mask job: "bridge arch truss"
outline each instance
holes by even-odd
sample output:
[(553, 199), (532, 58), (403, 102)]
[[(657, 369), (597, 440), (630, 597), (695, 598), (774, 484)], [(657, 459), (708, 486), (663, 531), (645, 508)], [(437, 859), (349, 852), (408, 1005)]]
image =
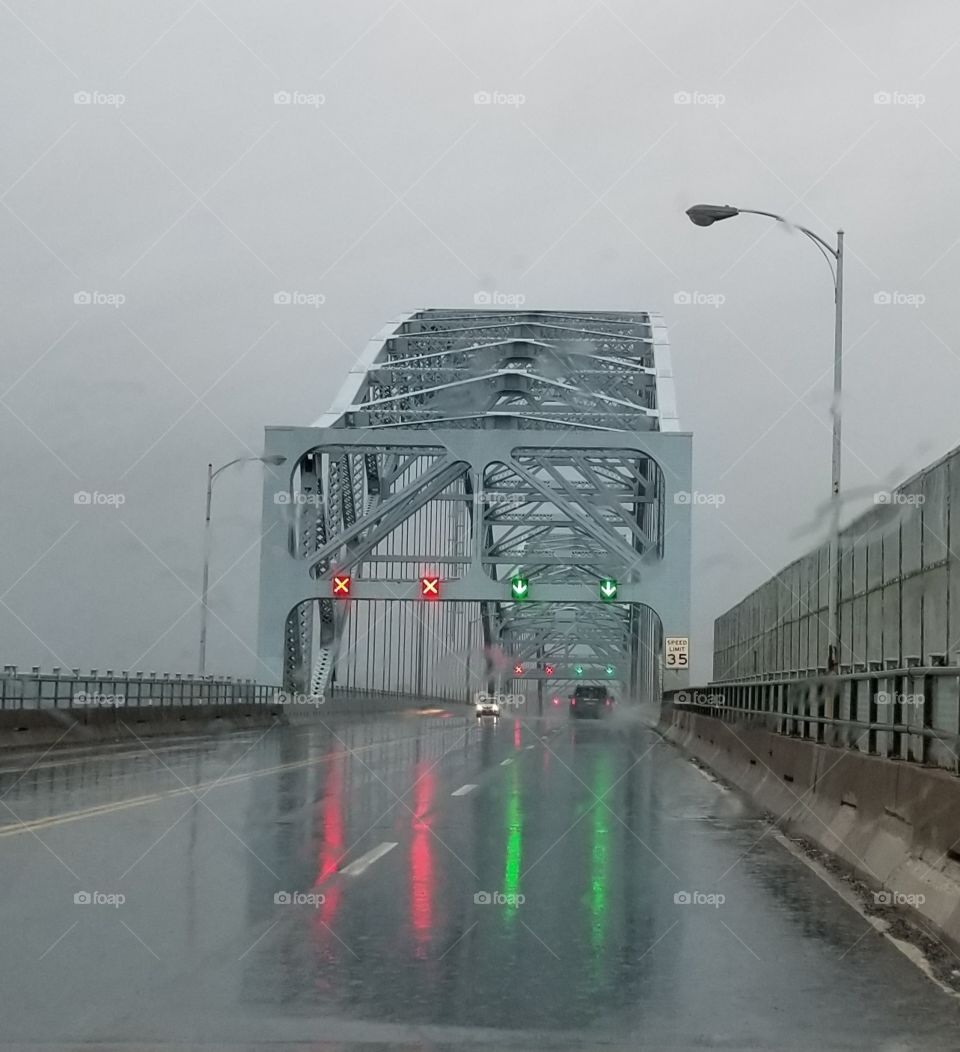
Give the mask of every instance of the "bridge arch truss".
[[(562, 690), (575, 673), (585, 680), (614, 679), (625, 698), (687, 683), (685, 673), (661, 668), (662, 638), (689, 635), (691, 435), (679, 429), (666, 331), (658, 315), (646, 312), (422, 310), (397, 318), (371, 341), (326, 414), (310, 427), (267, 427), (264, 453), (286, 457), (283, 474), (268, 473), (264, 482), (260, 581), (259, 670), (295, 692), (322, 694), (331, 684), (401, 691), (461, 701), (473, 689)], [(423, 598), (423, 577), (436, 578), (439, 597)], [(602, 581), (616, 581), (616, 597), (606, 602), (599, 589)], [(348, 594), (334, 595), (334, 579), (349, 577)], [(512, 582), (526, 581), (526, 596), (517, 600)]]

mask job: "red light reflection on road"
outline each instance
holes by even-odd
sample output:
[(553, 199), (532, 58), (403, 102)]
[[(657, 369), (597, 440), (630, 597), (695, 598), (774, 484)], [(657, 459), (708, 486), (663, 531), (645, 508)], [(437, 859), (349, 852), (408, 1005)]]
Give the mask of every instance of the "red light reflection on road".
[(328, 763), (322, 806), (323, 837), (320, 851), (319, 870), (315, 883), (316, 888), (336, 872), (344, 850), (343, 811), (343, 787), (344, 773), (342, 756), (333, 756)]
[(432, 835), (427, 815), (435, 793), (436, 781), (431, 765), (425, 761), (415, 767), (414, 803), (412, 821), (412, 836), (410, 860), (410, 898), (411, 920), (414, 936), (414, 951), (417, 958), (425, 959), (428, 955), (429, 940), (433, 929), (433, 907), (435, 892), (435, 882)]
[(343, 756), (333, 756), (328, 762), (322, 802), (322, 838), (318, 862), (318, 872), (314, 882), (314, 888), (324, 895), (324, 902), (318, 907), (315, 926), (320, 934), (329, 935), (328, 926), (332, 924), (340, 903), (342, 889), (339, 884), (330, 880), (336, 873), (345, 851), (343, 806), (344, 760)]

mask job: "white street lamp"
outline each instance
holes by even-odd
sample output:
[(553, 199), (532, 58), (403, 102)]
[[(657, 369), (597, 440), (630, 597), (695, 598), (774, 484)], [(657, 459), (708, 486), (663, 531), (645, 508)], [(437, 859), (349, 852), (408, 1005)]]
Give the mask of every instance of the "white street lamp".
[(699, 204), (687, 209), (686, 214), (695, 225), (707, 227), (716, 222), (742, 214), (755, 214), (765, 216), (794, 227), (812, 241), (825, 257), (831, 270), (835, 293), (835, 324), (832, 417), (833, 421), (831, 495), (831, 523), (829, 549), (828, 609), (828, 640), (827, 671), (834, 672), (839, 664), (839, 544), (840, 522), (841, 446), (842, 329), (844, 232), (838, 229), (835, 248), (806, 227), (791, 223), (780, 215), (764, 211), (737, 208), (727, 205), (722, 206)]
[(224, 470), (238, 463), (253, 462), (260, 462), (267, 465), (278, 466), (286, 461), (286, 457), (279, 454), (259, 457), (253, 456), (236, 458), (214, 470), (212, 464), (208, 464), (208, 473), (204, 535), (204, 553), (201, 600), (201, 620), (199, 654), (199, 674), (202, 678), (205, 674), (208, 611), (208, 593), (211, 532), (211, 509), (213, 481)]

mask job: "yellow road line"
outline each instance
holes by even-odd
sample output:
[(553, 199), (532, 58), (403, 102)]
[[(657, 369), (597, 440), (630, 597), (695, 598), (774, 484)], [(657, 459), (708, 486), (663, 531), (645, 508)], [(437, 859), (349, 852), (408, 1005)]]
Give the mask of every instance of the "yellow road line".
[(191, 796), (210, 789), (233, 785), (257, 778), (316, 765), (338, 757), (347, 756), (402, 741), (409, 740), (412, 736), (381, 742), (377, 742), (347, 750), (342, 750), (307, 759), (233, 775), (210, 781), (135, 797), (34, 820), (7, 824), (0, 827), (0, 838), (53, 827), (88, 818), (96, 817), (187, 795)]
[(35, 762), (26, 766), (0, 768), (0, 776), (26, 775), (36, 771), (42, 771), (70, 766), (119, 760), (142, 758), (150, 758), (151, 753), (165, 756), (173, 752), (197, 750), (198, 744), (204, 740), (198, 736), (190, 739), (190, 743), (180, 742), (173, 744), (156, 744), (151, 741), (151, 747), (149, 751), (142, 749), (102, 753), (94, 755), (73, 754), (47, 762)]

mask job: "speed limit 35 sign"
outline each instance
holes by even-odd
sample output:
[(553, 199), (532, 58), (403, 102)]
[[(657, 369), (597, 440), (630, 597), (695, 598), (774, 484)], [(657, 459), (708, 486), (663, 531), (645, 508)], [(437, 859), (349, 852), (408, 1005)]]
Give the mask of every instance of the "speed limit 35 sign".
[(686, 669), (689, 665), (689, 637), (665, 637), (665, 667), (671, 669)]

